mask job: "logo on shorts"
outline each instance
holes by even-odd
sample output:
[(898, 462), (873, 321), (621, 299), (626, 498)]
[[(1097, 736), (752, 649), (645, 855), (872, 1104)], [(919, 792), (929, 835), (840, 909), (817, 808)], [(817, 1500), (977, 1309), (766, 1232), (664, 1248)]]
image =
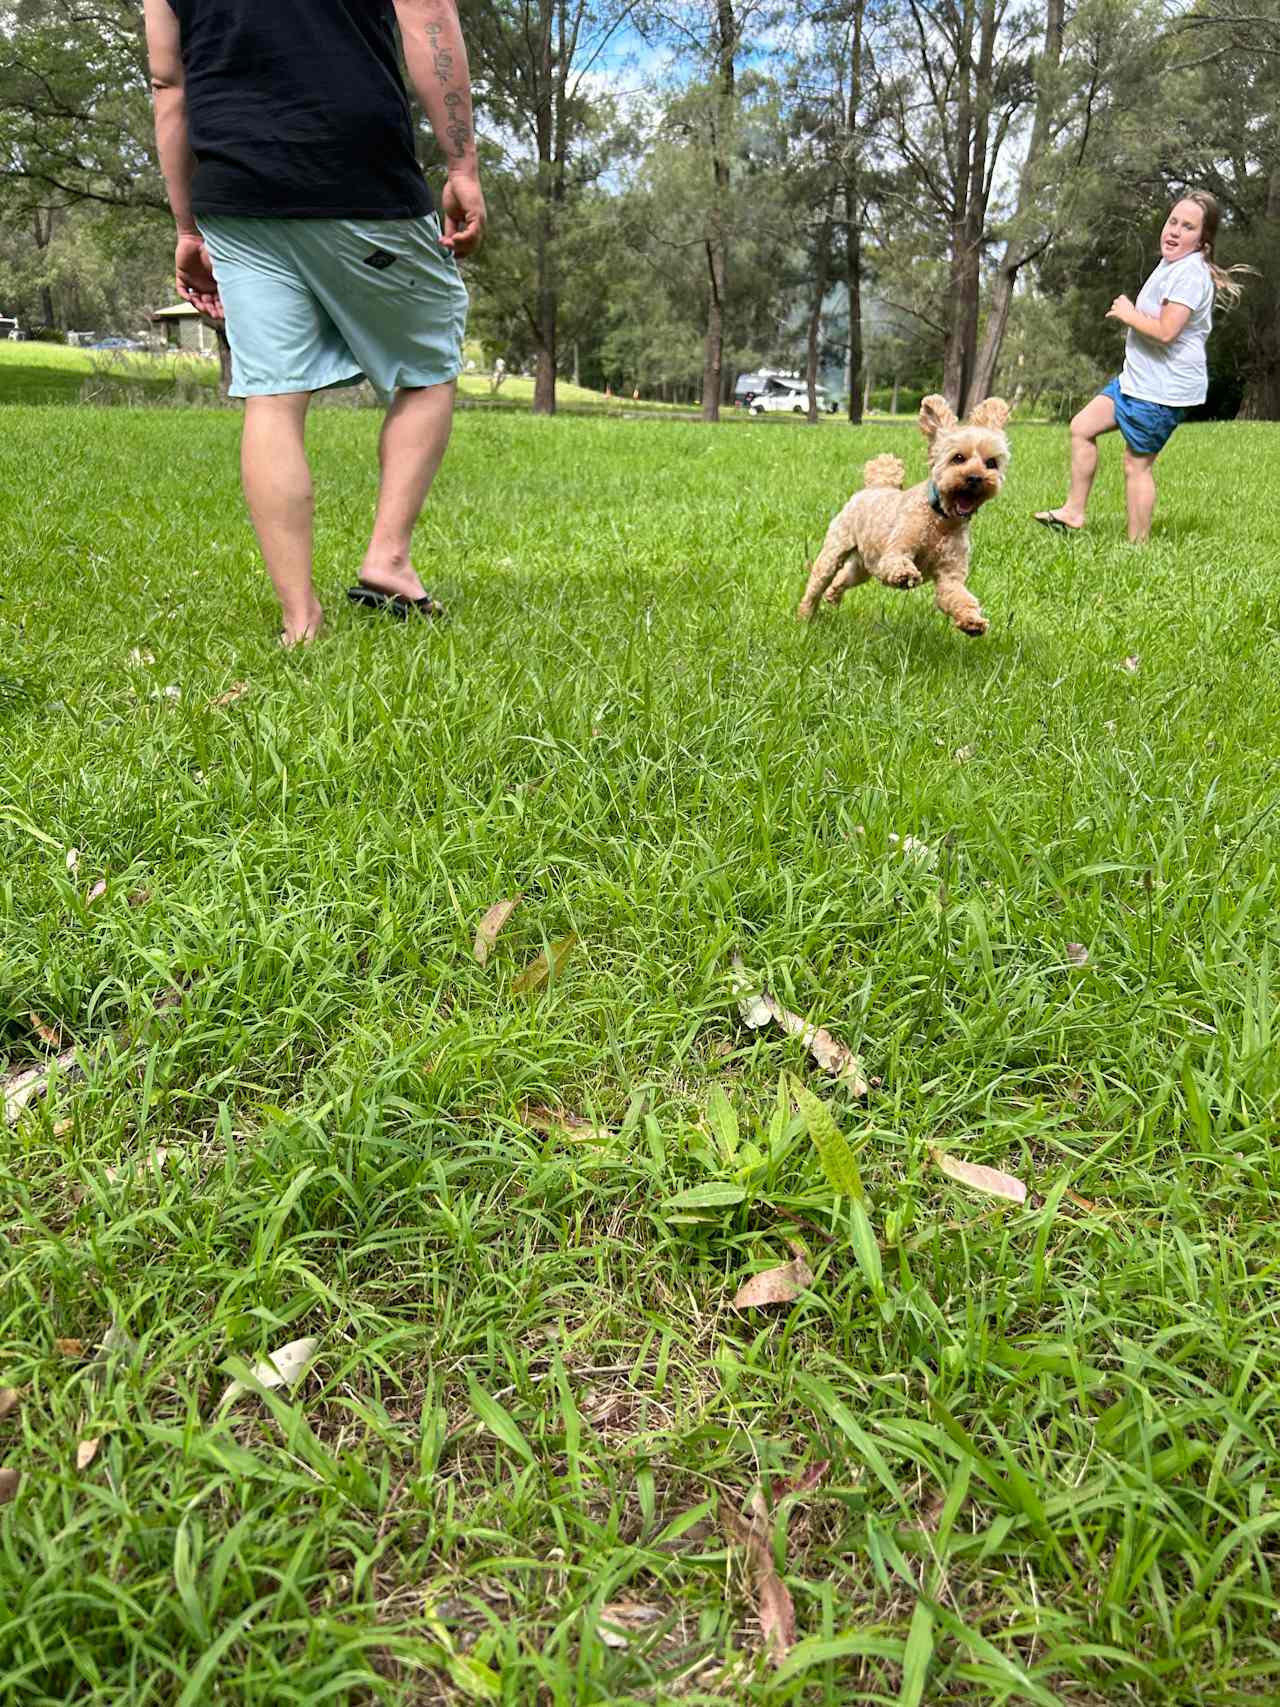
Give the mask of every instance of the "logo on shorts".
[(379, 248), (364, 258), (364, 264), (378, 270), (384, 270), (394, 264), (397, 258), (394, 254), (383, 249)]

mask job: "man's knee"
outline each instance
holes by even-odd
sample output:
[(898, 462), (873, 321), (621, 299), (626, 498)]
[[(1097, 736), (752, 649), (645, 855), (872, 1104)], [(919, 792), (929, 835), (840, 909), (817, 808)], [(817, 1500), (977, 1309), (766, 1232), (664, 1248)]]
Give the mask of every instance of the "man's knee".
[(1124, 450), (1123, 465), (1126, 478), (1141, 477), (1150, 473), (1155, 460), (1154, 456), (1140, 455), (1134, 452), (1126, 445)]

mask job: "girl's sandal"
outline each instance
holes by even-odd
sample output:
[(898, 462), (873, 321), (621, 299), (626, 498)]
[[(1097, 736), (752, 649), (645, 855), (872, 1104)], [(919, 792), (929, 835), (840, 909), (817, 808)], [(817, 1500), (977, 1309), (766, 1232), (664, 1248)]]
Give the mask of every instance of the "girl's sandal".
[(1052, 531), (1068, 534), (1078, 534), (1085, 530), (1081, 527), (1066, 523), (1061, 517), (1050, 511), (1033, 513), (1033, 519)]

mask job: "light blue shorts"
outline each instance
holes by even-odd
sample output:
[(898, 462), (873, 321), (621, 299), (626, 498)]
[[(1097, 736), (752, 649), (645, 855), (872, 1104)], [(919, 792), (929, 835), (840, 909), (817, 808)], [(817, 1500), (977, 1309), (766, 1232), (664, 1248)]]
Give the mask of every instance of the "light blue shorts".
[(209, 216), (199, 220), (224, 306), (232, 360), (231, 395), (241, 397), (315, 391), (367, 379), (382, 393), (449, 382), (460, 373), (468, 300), (454, 257), (441, 245), (439, 219), (435, 216), (396, 220), (299, 219)]

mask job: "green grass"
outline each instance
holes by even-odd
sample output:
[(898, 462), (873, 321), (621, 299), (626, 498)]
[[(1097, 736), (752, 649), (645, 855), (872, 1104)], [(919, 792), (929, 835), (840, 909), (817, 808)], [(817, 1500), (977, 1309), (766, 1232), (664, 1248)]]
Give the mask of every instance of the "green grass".
[[(1091, 535), (1047, 537), (1027, 512), (1061, 496), (1065, 434), (1021, 429), (1006, 495), (974, 528), (986, 639), (951, 633), (921, 593), (863, 589), (808, 631), (791, 621), (805, 560), (884, 431), (744, 434), (665, 424), (464, 415), (420, 533), (420, 564), (455, 614), (444, 628), (386, 626), (344, 606), (374, 496), (375, 417), (334, 411), (315, 419), (319, 565), (332, 628), (309, 653), (286, 657), (237, 494), (233, 414), (0, 410), (1, 1051), (11, 1073), (43, 1057), (29, 1014), (79, 1046), (84, 1067), (0, 1133), (6, 1267), (0, 1303), (0, 1383), (24, 1390), (0, 1426), (0, 1461), (23, 1478), (0, 1516), (0, 1668), (12, 1703), (610, 1702), (1247, 1703), (1278, 1693), (1277, 863), (1280, 685), (1274, 426), (1187, 427), (1161, 459), (1162, 501), (1149, 550), (1123, 544), (1116, 441), (1107, 442)], [(864, 1106), (824, 1079), (791, 1038), (744, 1028), (727, 974), (735, 947), (753, 974), (860, 1052), (873, 1088)], [(763, 1658), (745, 1547), (726, 1538), (762, 1480), (776, 1506), (772, 1555), (794, 1598), (800, 1644), (780, 1671)], [(825, 1097), (854, 1154), (868, 1199), (836, 1198), (779, 1078), (790, 1070)], [(226, 1383), (273, 1347), (306, 1335), (320, 1350), (298, 1387), (223, 1404)], [(735, 1313), (736, 1285), (789, 1255), (788, 1236), (805, 1245), (815, 1280), (792, 1306)], [(932, 1146), (1025, 1179), (1026, 1206), (1001, 1206), (943, 1178)], [(579, 942), (548, 990), (517, 994), (518, 970), (572, 930)], [(656, 1614), (623, 1648), (600, 1640), (600, 1608), (628, 1600)], [(524, 897), (482, 968), (470, 942), (489, 904)], [(781, 1486), (829, 1460), (814, 1489)]]
[(162, 401), (171, 395), (179, 381), (186, 386), (216, 387), (219, 372), (215, 361), (177, 353), (156, 356), (141, 353), (100, 351), (31, 342), (10, 343), (0, 341), (0, 406), (65, 404), (88, 400), (100, 403)]
[[(97, 380), (97, 402), (162, 400), (174, 387), (175, 377), (212, 387), (217, 386), (217, 363), (175, 353), (157, 357), (135, 353), (117, 353), (30, 342), (14, 343), (0, 341), (0, 405), (43, 405), (79, 402), (87, 381)], [(488, 375), (474, 372), (460, 377), (458, 391), (464, 403), (491, 405), (503, 411), (530, 409), (535, 382), (515, 375), (508, 378), (496, 394), (491, 393)], [(560, 380), (556, 389), (559, 406), (567, 411), (622, 414), (636, 409), (630, 398), (606, 398), (604, 394)], [(698, 410), (645, 399), (639, 406), (647, 414), (696, 415)]]
[[(673, 404), (645, 397), (635, 404), (629, 395), (608, 397), (604, 393), (580, 386), (562, 378), (557, 381), (557, 407), (570, 412), (602, 412), (621, 415), (641, 410), (646, 414), (659, 414), (675, 416), (699, 416), (700, 408), (695, 405)], [(464, 403), (483, 403), (507, 409), (515, 408), (530, 409), (534, 394), (534, 379), (514, 375), (507, 377), (496, 393), (491, 391), (489, 375), (482, 373), (464, 374), (458, 379), (459, 395)]]

